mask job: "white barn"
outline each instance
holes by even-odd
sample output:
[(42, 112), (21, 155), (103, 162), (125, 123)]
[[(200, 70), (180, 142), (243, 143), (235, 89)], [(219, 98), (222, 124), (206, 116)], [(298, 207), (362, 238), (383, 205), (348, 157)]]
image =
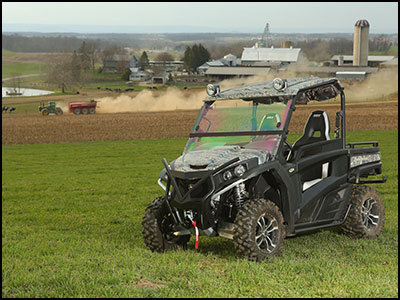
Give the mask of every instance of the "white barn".
[(287, 64), (297, 63), (297, 62), (301, 61), (303, 55), (300, 48), (259, 48), (254, 47), (250, 48), (244, 48), (242, 54), (241, 61), (242, 65), (253, 65), (260, 62), (278, 62), (284, 65)]

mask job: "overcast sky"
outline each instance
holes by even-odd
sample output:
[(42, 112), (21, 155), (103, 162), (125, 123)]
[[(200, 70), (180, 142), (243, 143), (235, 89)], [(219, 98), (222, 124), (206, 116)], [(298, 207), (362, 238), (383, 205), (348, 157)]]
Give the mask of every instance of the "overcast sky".
[[(270, 31), (274, 33), (300, 33), (353, 32), (353, 26), (358, 19), (367, 19), (371, 26), (370, 33), (398, 33), (398, 2), (392, 2), (281, 2), (270, 3), (254, 2), (2, 2), (2, 15), (3, 31), (6, 31), (4, 24), (57, 24), (118, 26), (123, 32), (123, 26), (153, 26), (147, 30), (161, 32), (159, 28), (153, 28), (165, 26), (165, 33), (173, 27), (182, 27), (181, 33), (187, 31), (184, 27), (199, 27), (200, 31), (216, 32), (262, 32), (267, 22), (269, 23)], [(68, 31), (68, 26), (63, 27)]]

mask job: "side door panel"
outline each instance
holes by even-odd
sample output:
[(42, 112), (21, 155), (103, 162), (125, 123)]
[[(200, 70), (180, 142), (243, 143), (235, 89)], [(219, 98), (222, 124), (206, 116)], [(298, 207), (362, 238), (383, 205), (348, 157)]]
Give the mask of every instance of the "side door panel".
[[(306, 145), (300, 148), (299, 152), (296, 156), (297, 174), (302, 192), (302, 197), (299, 208), (297, 212), (297, 219), (295, 222), (295, 227), (296, 231), (318, 225), (328, 224), (340, 220), (347, 207), (347, 201), (351, 192), (351, 185), (347, 183), (348, 158), (347, 154), (347, 150), (342, 148), (342, 139), (335, 139)], [(328, 162), (328, 173), (326, 177), (322, 177), (322, 166)], [(310, 187), (303, 189), (304, 182), (314, 182)]]

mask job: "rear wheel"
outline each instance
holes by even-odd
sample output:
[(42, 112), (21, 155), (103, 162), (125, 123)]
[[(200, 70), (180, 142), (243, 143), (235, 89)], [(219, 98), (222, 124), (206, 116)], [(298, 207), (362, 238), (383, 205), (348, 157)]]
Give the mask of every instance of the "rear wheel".
[(79, 115), (81, 113), (81, 109), (79, 108), (75, 108), (73, 112), (74, 112), (75, 115)]
[(384, 227), (385, 215), (383, 202), (380, 195), (376, 189), (369, 186), (355, 186), (350, 200), (351, 207), (348, 215), (344, 223), (341, 228), (344, 233), (355, 238), (372, 238), (378, 236)]
[(277, 205), (275, 205), (272, 201), (264, 199), (257, 199), (247, 201), (238, 212), (235, 221), (235, 228), (233, 240), (237, 252), (240, 256), (251, 260), (258, 261), (266, 259), (280, 254), (284, 245), (285, 232), (284, 219)]
[(187, 243), (190, 239), (190, 235), (180, 236), (178, 237), (173, 235), (173, 228), (172, 230), (173, 220), (169, 212), (165, 202), (164, 197), (158, 197), (146, 208), (142, 223), (142, 232), (145, 244), (152, 252), (163, 252), (181, 247), (186, 248)]
[(43, 117), (44, 116), (48, 116), (49, 114), (49, 113), (48, 109), (43, 109), (42, 112)]
[(56, 109), (55, 113), (57, 113), (55, 114), (59, 116), (63, 114), (63, 111), (60, 109)]

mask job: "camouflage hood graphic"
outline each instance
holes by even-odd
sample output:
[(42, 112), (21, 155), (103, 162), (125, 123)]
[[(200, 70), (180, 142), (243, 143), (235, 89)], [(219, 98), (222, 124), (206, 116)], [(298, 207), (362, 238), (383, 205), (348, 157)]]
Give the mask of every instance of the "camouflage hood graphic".
[(240, 161), (244, 161), (253, 158), (257, 158), (260, 165), (266, 161), (266, 156), (268, 152), (260, 150), (252, 149), (242, 149), (238, 146), (218, 146), (220, 147), (215, 147), (209, 150), (203, 150), (193, 151), (183, 155), (171, 163), (171, 168), (174, 170), (186, 172), (188, 171), (203, 170), (210, 170), (216, 168), (221, 165), (239, 156)]

